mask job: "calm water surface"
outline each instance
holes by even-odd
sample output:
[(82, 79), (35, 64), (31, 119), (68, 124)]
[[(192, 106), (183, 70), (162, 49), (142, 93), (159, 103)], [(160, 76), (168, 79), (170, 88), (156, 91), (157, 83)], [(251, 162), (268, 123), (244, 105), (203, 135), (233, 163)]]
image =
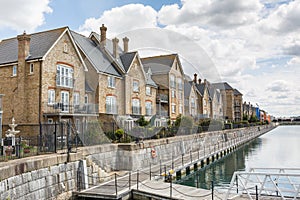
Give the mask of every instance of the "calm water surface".
[(201, 188), (210, 189), (212, 179), (216, 186), (226, 185), (230, 183), (233, 173), (238, 170), (243, 171), (247, 171), (251, 168), (257, 167), (270, 168), (300, 168), (300, 126), (280, 126), (241, 148), (237, 151), (215, 163), (208, 166), (184, 178), (177, 183), (181, 184), (196, 187), (198, 181), (198, 186)]

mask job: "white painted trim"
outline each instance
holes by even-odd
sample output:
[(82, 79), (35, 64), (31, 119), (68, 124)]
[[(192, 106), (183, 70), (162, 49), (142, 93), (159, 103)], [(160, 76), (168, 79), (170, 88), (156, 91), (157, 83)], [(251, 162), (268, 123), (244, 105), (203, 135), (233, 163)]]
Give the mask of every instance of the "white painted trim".
[(0, 64), (0, 67), (10, 66), (14, 65), (18, 65), (18, 62), (14, 62), (12, 63), (4, 64)]
[(68, 27), (66, 27), (64, 31), (62, 33), (54, 43), (48, 50), (44, 56), (43, 55), (42, 60), (46, 60), (45, 59), (52, 50), (61, 39), (64, 35), (66, 33), (68, 34), (75, 49), (77, 54), (78, 54), (79, 58), (83, 65), (85, 71), (87, 71), (87, 68), (81, 56), (79, 51), (78, 50), (77, 46), (70, 32)]

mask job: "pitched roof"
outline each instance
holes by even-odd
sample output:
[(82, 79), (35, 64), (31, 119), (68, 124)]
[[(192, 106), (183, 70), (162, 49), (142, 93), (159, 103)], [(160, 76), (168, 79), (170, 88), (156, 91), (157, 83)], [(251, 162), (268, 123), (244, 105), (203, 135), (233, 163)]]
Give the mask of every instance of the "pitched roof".
[(184, 96), (185, 98), (189, 98), (190, 96), (191, 91), (192, 87), (192, 83), (189, 81), (184, 81)]
[(102, 52), (101, 47), (97, 44), (91, 39), (84, 36), (73, 31), (71, 31), (71, 33), (76, 43), (86, 56), (89, 61), (98, 72), (101, 72), (121, 77), (121, 74), (113, 64), (114, 63), (110, 62), (106, 55)]
[(163, 55), (151, 57), (143, 58), (141, 59), (144, 67), (146, 72), (150, 67), (153, 74), (162, 74), (170, 72), (172, 66), (177, 56), (177, 54), (172, 54), (168, 55)]
[(126, 72), (128, 72), (129, 69), (133, 60), (134, 59), (136, 54), (138, 53), (136, 52), (128, 52), (126, 53), (122, 53), (124, 54), (120, 55), (120, 58)]
[(236, 89), (234, 89), (234, 95), (241, 95), (243, 94)]
[[(61, 35), (68, 27), (64, 27), (60, 28), (36, 33), (30, 34), (31, 38), (30, 43), (30, 51), (29, 49), (30, 55), (26, 60), (30, 60), (42, 58), (48, 51), (53, 45)], [(16, 62), (18, 61), (18, 42), (17, 37), (13, 37), (15, 38), (6, 39), (1, 41), (0, 44), (0, 64), (6, 64)]]
[(205, 84), (203, 83), (199, 84), (196, 84), (196, 87), (199, 92), (203, 97), (205, 89)]
[(218, 89), (223, 90), (233, 90), (233, 89), (227, 82), (224, 82), (220, 83), (212, 83), (213, 86)]

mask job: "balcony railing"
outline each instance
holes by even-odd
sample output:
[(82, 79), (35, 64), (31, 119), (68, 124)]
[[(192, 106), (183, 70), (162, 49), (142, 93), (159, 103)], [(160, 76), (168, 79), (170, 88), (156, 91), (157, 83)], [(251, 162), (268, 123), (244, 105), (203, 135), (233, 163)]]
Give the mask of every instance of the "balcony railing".
[(50, 113), (52, 114), (59, 113), (84, 114), (94, 114), (98, 113), (98, 105), (94, 104), (89, 104), (75, 105), (60, 103), (56, 103), (52, 104), (46, 104), (45, 109), (46, 107), (45, 113)]
[(141, 115), (141, 107), (133, 106), (132, 107), (132, 114), (135, 115)]
[(162, 110), (164, 111), (157, 111), (157, 113), (155, 113), (159, 116), (166, 117), (170, 116), (168, 115), (168, 111)]
[(164, 103), (168, 103), (169, 101), (168, 95), (164, 94), (158, 94), (157, 97), (157, 101)]
[(109, 114), (118, 114), (118, 106), (117, 105), (107, 104), (106, 105), (106, 113)]

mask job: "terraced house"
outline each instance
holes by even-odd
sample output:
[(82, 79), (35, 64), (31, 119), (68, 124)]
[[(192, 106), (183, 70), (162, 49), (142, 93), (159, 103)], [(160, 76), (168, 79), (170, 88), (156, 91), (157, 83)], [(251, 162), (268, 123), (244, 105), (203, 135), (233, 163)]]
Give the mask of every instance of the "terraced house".
[(87, 67), (89, 69), (86, 75), (87, 84), (95, 94), (94, 98), (97, 105), (99, 105), (98, 112), (102, 122), (117, 122), (117, 126), (129, 129), (133, 127), (133, 121), (145, 115), (148, 120), (155, 114), (156, 108), (156, 94), (157, 86), (151, 78), (152, 74), (150, 69), (145, 71), (138, 52), (128, 52), (128, 44), (129, 40), (127, 37), (123, 38), (123, 50), (119, 45), (119, 39), (117, 38), (110, 40), (106, 38), (106, 33), (107, 29), (103, 24), (100, 28), (100, 34), (92, 32), (88, 38), (72, 31), (72, 33), (84, 59)]
[(145, 71), (151, 71), (153, 80), (158, 86), (157, 97), (156, 101), (157, 105), (155, 122), (157, 126), (161, 126), (166, 122), (166, 118), (168, 118), (173, 122), (179, 114), (184, 114), (184, 74), (180, 60), (178, 54), (171, 54), (169, 55), (164, 55), (142, 58), (142, 61)]
[(87, 94), (85, 80), (85, 75), (87, 68), (84, 61), (79, 52), (68, 27), (65, 27), (56, 29), (32, 34), (29, 35), (24, 32), (23, 34), (13, 38), (2, 40), (0, 44), (0, 94), (4, 94), (3, 103), (3, 124), (7, 125), (11, 120), (13, 116), (24, 136), (38, 131), (37, 125), (40, 123), (66, 120), (71, 121), (78, 120), (82, 121), (89, 117), (94, 117), (95, 113), (93, 107), (89, 105), (90, 102), (86, 99)]

